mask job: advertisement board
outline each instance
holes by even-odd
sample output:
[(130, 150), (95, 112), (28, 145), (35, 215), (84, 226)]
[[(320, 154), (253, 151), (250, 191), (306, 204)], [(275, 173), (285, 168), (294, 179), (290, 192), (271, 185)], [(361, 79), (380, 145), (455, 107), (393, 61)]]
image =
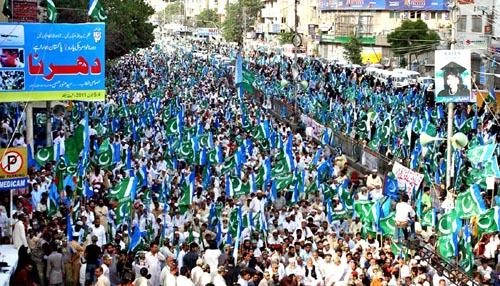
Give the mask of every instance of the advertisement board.
[(25, 188), (27, 181), (27, 152), (26, 148), (9, 148), (5, 149), (0, 149), (0, 154), (1, 158), (0, 163), (0, 190), (12, 189), (21, 188)]
[(461, 49), (482, 50), (486, 50), (488, 46), (488, 38), (490, 37), (481, 33), (466, 33), (458, 32), (457, 35), (457, 39), (456, 48)]
[(471, 95), (471, 50), (435, 50), (435, 86), (436, 102), (469, 102)]
[(0, 45), (0, 102), (27, 101), (76, 100), (93, 101), (100, 101), (105, 99), (105, 23), (65, 24), (33, 23), (6, 23), (0, 25), (0, 34), (2, 38)]
[(420, 10), (425, 11), (448, 11), (448, 2), (445, 0), (320, 0), (320, 10), (378, 10), (401, 11), (416, 11)]
[(13, 22), (37, 22), (38, 10), (38, 4), (37, 0), (12, 0), (12, 6)]

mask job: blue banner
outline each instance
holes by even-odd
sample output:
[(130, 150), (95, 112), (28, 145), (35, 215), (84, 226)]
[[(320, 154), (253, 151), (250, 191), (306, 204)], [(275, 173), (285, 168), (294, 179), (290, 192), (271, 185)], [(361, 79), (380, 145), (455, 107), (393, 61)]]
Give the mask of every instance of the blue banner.
[(97, 101), (104, 100), (105, 94), (105, 23), (65, 24), (35, 23), (6, 23), (0, 25), (0, 102), (27, 101), (76, 100)]
[(375, 10), (398, 11), (415, 11), (419, 10), (426, 11), (448, 11), (448, 5), (446, 0), (320, 0), (320, 10)]

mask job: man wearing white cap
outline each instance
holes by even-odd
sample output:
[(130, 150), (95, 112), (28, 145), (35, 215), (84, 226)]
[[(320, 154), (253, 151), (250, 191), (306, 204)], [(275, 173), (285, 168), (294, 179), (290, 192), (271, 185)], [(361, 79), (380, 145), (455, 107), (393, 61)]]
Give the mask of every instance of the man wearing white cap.
[(203, 263), (203, 259), (199, 258), (196, 262), (196, 266), (192, 269), (190, 274), (191, 278), (191, 279), (195, 285), (197, 285), (203, 273), (203, 267), (202, 269)]
[(213, 282), (214, 286), (227, 286), (226, 282), (223, 276), (226, 272), (226, 270), (224, 266), (221, 266), (217, 268), (217, 273), (213, 278)]

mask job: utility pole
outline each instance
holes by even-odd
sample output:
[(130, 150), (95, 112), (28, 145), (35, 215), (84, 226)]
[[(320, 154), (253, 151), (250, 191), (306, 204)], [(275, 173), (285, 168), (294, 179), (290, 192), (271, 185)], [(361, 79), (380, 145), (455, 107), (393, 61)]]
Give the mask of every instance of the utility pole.
[[(447, 107), (447, 148), (446, 171), (446, 188), (448, 189), (451, 185), (451, 179), (454, 173), (454, 168), (452, 162), (452, 146), (453, 126), (454, 104), (450, 102)], [(451, 3), (450, 17), (451, 19), (451, 33), (450, 50), (454, 50), (456, 42), (456, 34), (457, 12), (457, 0), (453, 0)]]
[(26, 107), (26, 143), (30, 145), (29, 146), (31, 149), (33, 155), (34, 149), (34, 141), (33, 114), (33, 103), (31, 102), (27, 102)]
[[(488, 55), (486, 63), (489, 63), (489, 66), (485, 68), (485, 71), (488, 72), (486, 83), (486, 92), (490, 92), (489, 91), (492, 86), (494, 91), (495, 89), (495, 52), (492, 46), (493, 39), (492, 39), (495, 34), (495, 4), (496, 0), (492, 0), (491, 14), (487, 15), (487, 22), (491, 27), (490, 34), (487, 39), (487, 50), (486, 54)], [(492, 95), (495, 97), (495, 94)]]
[[(298, 99), (298, 81), (297, 83), (299, 71), (297, 64), (297, 49), (299, 45), (296, 44), (296, 41), (294, 41), (293, 58), (293, 68), (297, 71), (293, 74), (294, 78), (294, 118), (295, 120), (295, 116), (298, 112), (297, 113), (298, 105), (297, 101)], [(298, 38), (298, 14), (297, 10), (298, 2), (300, 0), (293, 0), (294, 2), (294, 38)]]
[(52, 133), (51, 114), (51, 103), (52, 102), (48, 101), (46, 103), (46, 146), (51, 146), (52, 144)]

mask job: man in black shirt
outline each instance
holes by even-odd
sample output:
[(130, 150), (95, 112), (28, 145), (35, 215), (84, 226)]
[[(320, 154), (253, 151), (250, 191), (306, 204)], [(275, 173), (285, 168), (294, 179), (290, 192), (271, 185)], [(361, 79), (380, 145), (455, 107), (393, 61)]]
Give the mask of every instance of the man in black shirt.
[(93, 235), (91, 239), (92, 240), (92, 244), (88, 245), (85, 249), (84, 256), (86, 260), (87, 265), (86, 268), (86, 283), (91, 282), (89, 283), (94, 283), (96, 278), (95, 277), (95, 269), (98, 265), (98, 260), (101, 254), (101, 248), (96, 244), (98, 240), (97, 236)]
[(190, 271), (196, 266), (196, 262), (198, 258), (199, 257), (198, 252), (199, 247), (197, 243), (193, 242), (190, 245), (190, 251), (184, 255), (183, 260), (183, 266), (187, 267), (189, 270)]

